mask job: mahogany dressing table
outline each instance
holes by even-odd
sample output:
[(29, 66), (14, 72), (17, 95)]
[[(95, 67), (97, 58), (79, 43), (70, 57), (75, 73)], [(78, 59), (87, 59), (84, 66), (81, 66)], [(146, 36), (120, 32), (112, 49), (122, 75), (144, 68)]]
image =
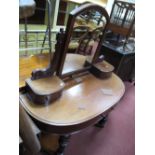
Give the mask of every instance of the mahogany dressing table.
[[(61, 135), (65, 135), (66, 140), (70, 134), (76, 132), (93, 125), (97, 123), (102, 117), (106, 115), (108, 111), (112, 109), (118, 102), (124, 94), (125, 89), (124, 85), (122, 81), (118, 76), (113, 73), (111, 77), (106, 80), (102, 80), (98, 79), (92, 75), (88, 74), (79, 78), (76, 78), (70, 81), (65, 83), (66, 85), (65, 89), (61, 98), (54, 103), (47, 106), (40, 106), (36, 105), (31, 102), (26, 98), (25, 94), (20, 93), (20, 102), (26, 111), (31, 117), (40, 129), (49, 133), (56, 133)], [(19, 83), (20, 87), (24, 86), (24, 82), (27, 77), (29, 77), (32, 70), (33, 69), (28, 67), (32, 65), (39, 67), (45, 67), (48, 58), (47, 54), (36, 56), (32, 56), (28, 58), (20, 58), (20, 81)], [(62, 148), (62, 143), (59, 147)], [(26, 65), (22, 65), (23, 62)], [(65, 140), (61, 141), (64, 143)], [(104, 122), (104, 120), (101, 121)]]
[[(108, 114), (111, 110), (118, 102), (122, 97), (125, 91), (124, 84), (120, 78), (112, 72), (114, 70), (113, 66), (108, 63), (101, 57), (99, 57), (99, 53), (103, 40), (106, 27), (109, 21), (108, 15), (104, 8), (94, 4), (84, 4), (84, 5), (71, 12), (69, 18), (66, 31), (65, 33), (61, 30), (57, 37), (57, 43), (55, 47), (56, 50), (52, 58), (50, 54), (45, 54), (27, 57), (20, 58), (20, 79), (19, 83), (20, 87), (20, 103), (41, 131), (58, 134), (60, 135), (59, 146), (56, 152), (57, 155), (63, 155), (65, 147), (66, 147), (71, 134), (75, 133), (90, 126), (96, 125), (100, 126), (104, 125), (106, 119)], [(91, 55), (69, 54), (67, 53), (75, 21), (77, 16), (87, 17), (87, 12), (88, 14), (93, 11), (96, 11), (104, 17), (105, 25), (103, 25), (103, 29), (101, 29), (97, 40), (95, 40), (95, 45), (96, 49), (92, 48)], [(45, 97), (47, 88), (51, 92), (50, 97), (53, 98), (53, 94), (58, 93), (54, 91), (55, 84), (58, 87), (63, 87), (61, 94), (56, 99), (51, 101), (43, 100), (39, 101), (35, 95), (41, 96), (43, 94)], [(56, 84), (53, 80), (56, 77), (61, 81)], [(83, 43), (80, 49), (82, 51), (86, 49)], [(40, 93), (38, 90), (44, 90), (46, 91)], [(39, 69), (48, 66), (46, 69)], [(35, 68), (40, 68), (36, 70), (32, 72)], [(51, 61), (50, 62), (49, 66), (47, 60)], [(40, 80), (42, 81), (42, 85), (40, 85)], [(33, 76), (30, 77), (31, 71)], [(25, 79), (27, 81), (25, 86)], [(27, 82), (28, 77), (29, 82)]]

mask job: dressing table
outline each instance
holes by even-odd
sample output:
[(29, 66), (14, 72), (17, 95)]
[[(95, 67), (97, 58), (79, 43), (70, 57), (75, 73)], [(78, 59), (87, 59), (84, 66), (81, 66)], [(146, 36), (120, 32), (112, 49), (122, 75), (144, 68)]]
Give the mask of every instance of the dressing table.
[[(68, 143), (70, 136), (90, 126), (94, 126), (103, 127), (109, 113), (122, 97), (125, 91), (124, 85), (121, 79), (113, 73), (114, 67), (106, 62), (103, 57), (99, 57), (99, 53), (104, 37), (106, 27), (109, 21), (109, 17), (105, 9), (95, 4), (84, 4), (70, 13), (66, 31), (61, 30), (57, 36), (57, 42), (55, 47), (56, 51), (53, 55), (49, 54), (44, 54), (20, 58), (20, 79), (19, 83), (20, 87), (20, 92), (19, 99), (20, 103), (27, 113), (42, 132), (56, 134), (60, 135), (59, 141), (59, 145), (55, 154), (60, 155), (64, 155), (64, 150)], [(89, 55), (83, 55), (75, 53), (68, 53), (68, 49), (72, 36), (74, 28), (74, 24), (78, 16), (82, 16), (87, 19), (87, 14), (94, 11), (101, 14), (105, 22), (98, 36), (98, 38), (94, 43), (95, 47), (93, 46)], [(86, 42), (82, 42), (79, 49), (84, 53), (87, 45)], [(58, 79), (57, 83), (52, 80), (56, 78)]]
[[(45, 131), (49, 133), (55, 133), (64, 136), (64, 140), (61, 141), (62, 144), (59, 146), (61, 149), (65, 140), (69, 138), (69, 134), (70, 135), (95, 124), (100, 120), (101, 120), (102, 116), (107, 114), (119, 101), (123, 95), (125, 90), (124, 85), (122, 81), (118, 76), (113, 73), (111, 77), (106, 80), (102, 80), (98, 79), (92, 75), (87, 74), (81, 78), (76, 78), (68, 82), (66, 82), (66, 86), (62, 97), (57, 101), (55, 103), (45, 107), (36, 105), (27, 100), (26, 96), (20, 92), (20, 102), (21, 104), (29, 115), (37, 125), (41, 131)], [(41, 55), (32, 56), (28, 58), (20, 58), (20, 64), (25, 63), (25, 65), (21, 65), (20, 72), (20, 80), (19, 84), (22, 89), (25, 79), (29, 77), (33, 67), (44, 67), (47, 65), (48, 55), (43, 53), (41, 57)], [(28, 67), (32, 65), (32, 69)]]

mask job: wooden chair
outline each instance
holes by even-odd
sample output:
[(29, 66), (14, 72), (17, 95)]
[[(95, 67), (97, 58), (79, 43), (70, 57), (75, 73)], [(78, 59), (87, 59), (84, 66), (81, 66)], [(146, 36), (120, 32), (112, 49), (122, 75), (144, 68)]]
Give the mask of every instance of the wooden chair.
[(118, 45), (116, 46), (122, 45), (123, 42), (123, 48), (126, 45), (130, 36), (130, 35), (134, 33), (135, 13), (135, 4), (133, 3), (125, 2), (117, 0), (115, 0), (113, 5), (110, 17), (110, 22), (107, 27), (107, 33), (106, 38), (105, 40), (114, 45)]
[(103, 26), (99, 27), (96, 28), (92, 31), (83, 37), (80, 41), (80, 43), (78, 47), (75, 52), (75, 53), (85, 55), (91, 55), (93, 54), (94, 56), (95, 52), (95, 51), (100, 39), (101, 34), (102, 35), (104, 28)]
[(80, 43), (85, 37), (85, 35), (86, 37), (88, 33), (90, 28), (88, 26), (84, 25), (77, 25), (79, 26), (75, 26), (73, 30), (73, 34), (70, 41), (69, 45), (68, 49), (69, 47), (69, 53), (75, 53), (75, 51), (78, 47)]
[[(76, 18), (73, 30), (71, 37), (71, 40), (69, 44), (69, 52), (67, 53), (74, 53), (84, 55), (90, 55), (93, 53), (95, 53), (95, 47), (98, 45), (97, 40), (99, 43), (100, 38), (99, 40), (100, 35), (102, 35), (106, 25), (107, 20), (105, 19), (105, 15), (98, 12), (92, 9), (93, 10), (88, 10), (82, 13), (78, 16)], [(82, 5), (88, 4), (89, 5), (91, 3), (86, 3)]]

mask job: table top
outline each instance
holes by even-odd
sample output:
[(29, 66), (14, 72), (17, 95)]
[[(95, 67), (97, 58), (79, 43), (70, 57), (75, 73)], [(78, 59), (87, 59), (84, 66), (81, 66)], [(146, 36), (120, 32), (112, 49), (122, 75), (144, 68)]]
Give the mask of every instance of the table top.
[[(31, 74), (32, 70), (37, 69), (39, 69), (47, 67), (49, 62), (49, 55), (47, 54), (42, 54), (38, 55), (33, 55), (25, 57), (21, 57), (19, 61), (19, 86), (20, 88), (25, 86), (25, 80), (31, 76)], [(79, 54), (73, 54), (69, 53), (71, 54), (67, 54), (65, 62), (63, 69), (62, 74), (66, 74), (73, 71), (78, 70), (83, 68), (83, 65), (87, 57)]]
[[(111, 108), (120, 100), (123, 95), (125, 91), (125, 87), (121, 79), (113, 73), (111, 77), (107, 79), (103, 80), (97, 78), (91, 74), (87, 74), (81, 77), (76, 78), (65, 83), (66, 86), (60, 99), (48, 105), (49, 106), (36, 105), (27, 99), (26, 94), (20, 94), (20, 102), (28, 113), (31, 116), (41, 123), (60, 127), (77, 125), (90, 120), (100, 115), (106, 111)], [(48, 59), (48, 55), (42, 56), (32, 56), (28, 58), (20, 58), (20, 86), (23, 86), (24, 82), (23, 80), (28, 76), (30, 76), (31, 70), (37, 66), (42, 67), (47, 65), (46, 59)], [(25, 65), (22, 63), (26, 62)]]
[(37, 55), (23, 56), (19, 58), (19, 88), (24, 87), (25, 85), (25, 80), (30, 77), (31, 77), (31, 74), (34, 69), (40, 68), (44, 68), (48, 66), (49, 62), (49, 55), (47, 54), (42, 54), (38, 55), (40, 54)]

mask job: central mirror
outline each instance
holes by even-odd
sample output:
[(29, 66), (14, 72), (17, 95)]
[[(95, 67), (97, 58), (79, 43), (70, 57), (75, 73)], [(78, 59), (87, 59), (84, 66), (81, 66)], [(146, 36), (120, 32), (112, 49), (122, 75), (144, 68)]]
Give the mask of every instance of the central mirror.
[(86, 61), (87, 61), (91, 64), (96, 61), (97, 61), (97, 56), (99, 52), (99, 49), (102, 43), (104, 35), (105, 29), (107, 25), (109, 19), (106, 11), (101, 7), (97, 5), (93, 5), (89, 3), (88, 3), (72, 11), (69, 15), (67, 26), (65, 34), (64, 44), (63, 51), (64, 55), (63, 58), (64, 60), (62, 61), (63, 63), (59, 70), (60, 70), (60, 76), (64, 77), (72, 74), (81, 72), (87, 70), (88, 70), (89, 65), (87, 64), (86, 66)]

